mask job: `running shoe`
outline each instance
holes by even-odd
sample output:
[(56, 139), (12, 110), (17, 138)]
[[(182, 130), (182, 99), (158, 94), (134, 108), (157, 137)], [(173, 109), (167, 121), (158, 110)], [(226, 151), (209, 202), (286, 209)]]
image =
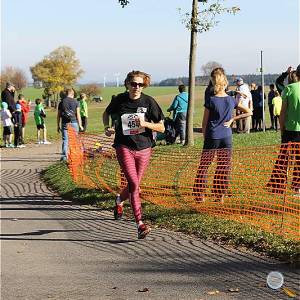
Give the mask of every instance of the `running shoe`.
[(141, 224), (138, 228), (138, 239), (143, 239), (150, 233), (151, 229), (151, 227), (145, 224)]
[(119, 204), (116, 203), (115, 207), (114, 208), (114, 216), (115, 220), (121, 220), (123, 215), (123, 206)]
[(48, 145), (52, 144), (52, 143), (46, 140), (46, 141), (41, 142), (46, 145), (47, 144)]

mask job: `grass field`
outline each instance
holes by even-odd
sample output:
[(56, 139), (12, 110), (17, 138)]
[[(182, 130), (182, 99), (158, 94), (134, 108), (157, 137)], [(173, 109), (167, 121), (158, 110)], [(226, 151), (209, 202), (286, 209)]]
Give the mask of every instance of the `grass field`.
[[(102, 116), (104, 110), (111, 100), (112, 95), (115, 95), (124, 91), (124, 87), (107, 87), (102, 89), (101, 95), (104, 100), (100, 103), (93, 102), (89, 103), (89, 111), (88, 128), (87, 132), (92, 133), (103, 133)], [(155, 98), (162, 108), (166, 116), (168, 115), (167, 110), (174, 97), (178, 92), (177, 87), (150, 87), (145, 90), (145, 93)], [(203, 110), (204, 87), (197, 86), (195, 93), (194, 127), (201, 127), (201, 125)], [(60, 135), (56, 131), (56, 109), (52, 108), (47, 110), (46, 125), (47, 126), (48, 138), (51, 141), (59, 139)], [(33, 113), (31, 110), (29, 117), (28, 123), (26, 127), (26, 142), (32, 142), (36, 140), (36, 128), (33, 117)], [(251, 134), (251, 137), (255, 135), (262, 138), (264, 144), (273, 144), (279, 142), (279, 134), (273, 131), (271, 132)], [(43, 93), (43, 89), (38, 89), (31, 87), (29, 87), (20, 92), (24, 94), (26, 99), (31, 99), (33, 103), (36, 98), (40, 98)], [(250, 137), (246, 135), (240, 135), (238, 136), (234, 136), (234, 144), (247, 144)], [(268, 128), (270, 123), (268, 111), (266, 114), (266, 123)], [(196, 138), (196, 144), (201, 144), (202, 138), (200, 141), (199, 134)], [(2, 138), (2, 126), (1, 128), (1, 140)]]
[[(157, 225), (185, 232), (191, 234), (195, 234), (203, 238), (212, 239), (230, 243), (236, 245), (242, 245), (284, 260), (294, 262), (299, 259), (299, 242), (287, 240), (280, 236), (260, 230), (259, 228), (240, 223), (186, 210), (167, 209), (147, 202), (148, 203), (144, 203), (143, 210), (146, 220)], [(114, 196), (108, 193), (104, 193), (96, 189), (89, 189), (78, 186), (72, 181), (66, 165), (61, 162), (52, 166), (45, 171), (44, 177), (47, 182), (63, 196), (69, 199), (73, 199), (81, 203), (93, 203), (105, 209), (112, 209), (114, 202)], [(102, 90), (103, 103), (89, 103), (89, 120), (88, 133), (103, 133), (102, 118), (102, 114), (105, 108), (108, 104), (112, 95), (122, 92), (124, 88), (111, 88), (109, 87)], [(278, 144), (280, 143), (280, 134), (273, 131), (267, 131), (248, 134), (234, 134), (233, 138), (234, 148), (260, 146)], [(144, 92), (155, 98), (161, 106), (164, 113), (177, 93), (177, 87), (150, 87)], [(197, 87), (196, 91), (194, 125), (196, 127), (200, 127), (203, 111), (203, 101), (204, 87)], [(61, 138), (56, 132), (56, 112), (54, 108), (47, 111), (47, 124), (50, 140)], [(33, 99), (41, 94), (42, 90), (27, 89), (23, 92), (27, 98)], [(29, 139), (34, 141), (35, 127), (32, 116), (31, 117), (27, 129)], [(195, 141), (196, 147), (201, 147), (203, 143), (203, 139), (201, 135), (195, 134)], [(169, 147), (165, 147), (166, 151), (173, 151), (181, 146), (176, 145)], [(131, 215), (130, 208), (126, 205), (126, 214)], [(270, 123), (268, 113), (266, 113), (267, 127)]]

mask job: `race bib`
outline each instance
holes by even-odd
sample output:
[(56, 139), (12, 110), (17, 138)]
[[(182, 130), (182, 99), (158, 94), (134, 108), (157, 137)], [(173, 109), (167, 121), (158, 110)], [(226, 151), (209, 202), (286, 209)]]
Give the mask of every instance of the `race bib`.
[(136, 121), (137, 118), (144, 120), (144, 113), (133, 113), (129, 114), (123, 114), (121, 117), (123, 133), (125, 135), (134, 135), (139, 134), (145, 132), (145, 128), (138, 125)]

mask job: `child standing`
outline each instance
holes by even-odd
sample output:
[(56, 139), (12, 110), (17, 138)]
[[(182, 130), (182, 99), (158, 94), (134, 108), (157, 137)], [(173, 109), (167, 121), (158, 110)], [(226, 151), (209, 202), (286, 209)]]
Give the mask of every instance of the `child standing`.
[(2, 102), (1, 121), (2, 119), (3, 129), (3, 135), (4, 147), (11, 148), (13, 148), (14, 147), (12, 143), (12, 120), (11, 122), (12, 115), (10, 111), (8, 109), (8, 105), (6, 102)]
[(80, 108), (80, 112), (82, 123), (83, 130), (80, 131), (85, 132), (87, 127), (88, 119), (88, 111), (86, 99), (87, 97), (85, 93), (81, 93), (80, 96), (79, 100)]
[[(36, 104), (34, 114), (35, 121), (37, 128), (37, 144), (51, 144), (48, 140), (47, 142), (46, 133), (46, 127), (44, 119), (46, 116), (42, 102), (42, 99), (36, 99), (35, 102)], [(40, 135), (40, 130), (43, 130), (43, 139), (41, 142)]]
[(17, 103), (16, 106), (16, 110), (13, 112), (12, 121), (14, 125), (14, 147), (17, 148), (23, 148), (26, 146), (22, 145), (21, 144), (22, 125), (22, 116), (21, 105)]
[(24, 144), (25, 131), (25, 127), (28, 119), (28, 114), (30, 110), (31, 101), (29, 99), (28, 103), (25, 99), (24, 95), (20, 94), (18, 96), (18, 102), (21, 106), (22, 114), (22, 123), (21, 140), (22, 144)]
[(282, 99), (278, 91), (275, 91), (275, 96), (272, 100), (273, 110), (274, 120), (275, 126), (275, 130), (278, 131), (278, 123), (281, 110), (282, 106)]

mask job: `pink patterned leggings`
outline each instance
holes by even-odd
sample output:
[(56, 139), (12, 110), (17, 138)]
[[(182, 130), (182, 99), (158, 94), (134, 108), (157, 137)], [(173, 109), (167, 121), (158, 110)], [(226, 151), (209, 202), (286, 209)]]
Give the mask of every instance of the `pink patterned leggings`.
[(144, 173), (149, 163), (152, 150), (151, 148), (147, 148), (142, 150), (132, 150), (124, 146), (120, 146), (116, 148), (116, 152), (117, 158), (123, 172), (124, 173), (128, 183), (127, 187), (122, 190), (120, 194), (121, 201), (129, 199), (133, 212), (137, 224), (142, 218), (142, 216), (139, 186)]

